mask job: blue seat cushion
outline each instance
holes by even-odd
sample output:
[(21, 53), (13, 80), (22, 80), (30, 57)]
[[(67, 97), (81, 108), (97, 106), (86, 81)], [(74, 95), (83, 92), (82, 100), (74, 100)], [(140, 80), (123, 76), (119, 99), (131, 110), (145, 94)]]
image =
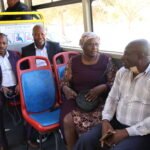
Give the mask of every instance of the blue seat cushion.
[(43, 126), (47, 126), (52, 125), (58, 123), (59, 123), (60, 117), (59, 119), (60, 115), (60, 109), (57, 109), (57, 110), (50, 112), (45, 112), (34, 114), (29, 114), (29, 116), (33, 119), (37, 121), (35, 122), (40, 122), (38, 123), (42, 125)]
[(64, 71), (65, 73), (66, 66), (63, 66), (59, 68), (58, 69), (59, 80), (60, 78), (61, 80), (64, 75)]
[(55, 84), (52, 71), (47, 70), (37, 70), (33, 71), (27, 72), (22, 75), (22, 84), (24, 99), (27, 111), (30, 112), (36, 113), (37, 112), (42, 112), (50, 108), (55, 104), (56, 96)]

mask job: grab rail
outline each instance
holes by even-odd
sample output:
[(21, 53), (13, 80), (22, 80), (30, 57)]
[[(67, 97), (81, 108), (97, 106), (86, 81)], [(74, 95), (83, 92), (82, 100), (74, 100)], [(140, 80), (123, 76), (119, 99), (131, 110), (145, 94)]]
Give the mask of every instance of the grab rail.
[(0, 23), (3, 24), (7, 24), (11, 23), (9, 24), (16, 23), (30, 23), (35, 22), (33, 23), (38, 22), (36, 23), (41, 22), (44, 24), (44, 17), (42, 13), (38, 12), (0, 12), (0, 16), (7, 15), (39, 15), (40, 17), (40, 19), (36, 20), (35, 19), (31, 20), (5, 20), (7, 21), (3, 20), (5, 21), (1, 20), (3, 21), (0, 20)]

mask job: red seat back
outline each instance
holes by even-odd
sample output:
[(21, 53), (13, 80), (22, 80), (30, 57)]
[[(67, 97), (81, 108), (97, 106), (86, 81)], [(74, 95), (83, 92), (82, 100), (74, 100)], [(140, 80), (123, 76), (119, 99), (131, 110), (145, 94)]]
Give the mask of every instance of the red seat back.
[[(58, 88), (57, 91), (58, 89), (58, 94), (59, 98), (57, 99), (61, 100), (58, 102), (62, 103), (62, 97), (60, 87), (60, 81), (63, 76), (66, 66), (70, 58), (76, 55), (80, 55), (79, 54), (78, 52), (67, 51), (69, 52), (63, 52), (56, 54), (53, 58), (53, 66), (55, 77), (56, 83)], [(60, 60), (63, 62), (58, 61)]]

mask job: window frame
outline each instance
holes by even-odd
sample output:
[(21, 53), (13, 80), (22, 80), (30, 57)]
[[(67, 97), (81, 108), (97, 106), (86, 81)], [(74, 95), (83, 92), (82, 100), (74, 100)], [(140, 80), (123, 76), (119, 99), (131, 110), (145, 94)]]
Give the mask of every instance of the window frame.
[(62, 6), (63, 5), (64, 6), (65, 5), (77, 3), (81, 3), (83, 1), (81, 0), (59, 0), (61, 1), (57, 1), (46, 3), (41, 4), (37, 5), (32, 5), (31, 9), (34, 10), (45, 8), (55, 7), (58, 6)]

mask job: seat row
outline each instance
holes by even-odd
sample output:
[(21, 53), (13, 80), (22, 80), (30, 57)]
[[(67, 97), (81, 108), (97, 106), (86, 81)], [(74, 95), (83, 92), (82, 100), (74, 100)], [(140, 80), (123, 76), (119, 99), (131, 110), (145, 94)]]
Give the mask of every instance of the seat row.
[[(60, 125), (59, 121), (62, 99), (61, 92), (59, 87), (61, 78), (62, 78), (66, 67), (66, 65), (70, 58), (71, 57), (75, 55), (76, 55), (80, 54), (76, 52), (63, 52), (56, 54), (53, 58), (53, 64), (50, 64), (49, 60), (45, 57), (37, 56), (31, 56), (20, 59), (17, 64), (17, 74), (19, 86), (20, 93), (21, 105), (22, 114), (25, 120), (35, 129), (39, 132), (40, 142), (40, 149), (42, 150), (42, 134), (44, 134), (48, 132), (53, 132), (55, 136), (56, 148), (56, 150), (58, 149), (58, 145), (57, 134), (59, 132), (56, 132)], [(40, 60), (38, 59), (45, 61), (47, 65), (38, 67), (36, 64), (36, 60)], [(21, 68), (21, 64), (27, 61), (29, 65), (29, 69), (23, 69)]]

